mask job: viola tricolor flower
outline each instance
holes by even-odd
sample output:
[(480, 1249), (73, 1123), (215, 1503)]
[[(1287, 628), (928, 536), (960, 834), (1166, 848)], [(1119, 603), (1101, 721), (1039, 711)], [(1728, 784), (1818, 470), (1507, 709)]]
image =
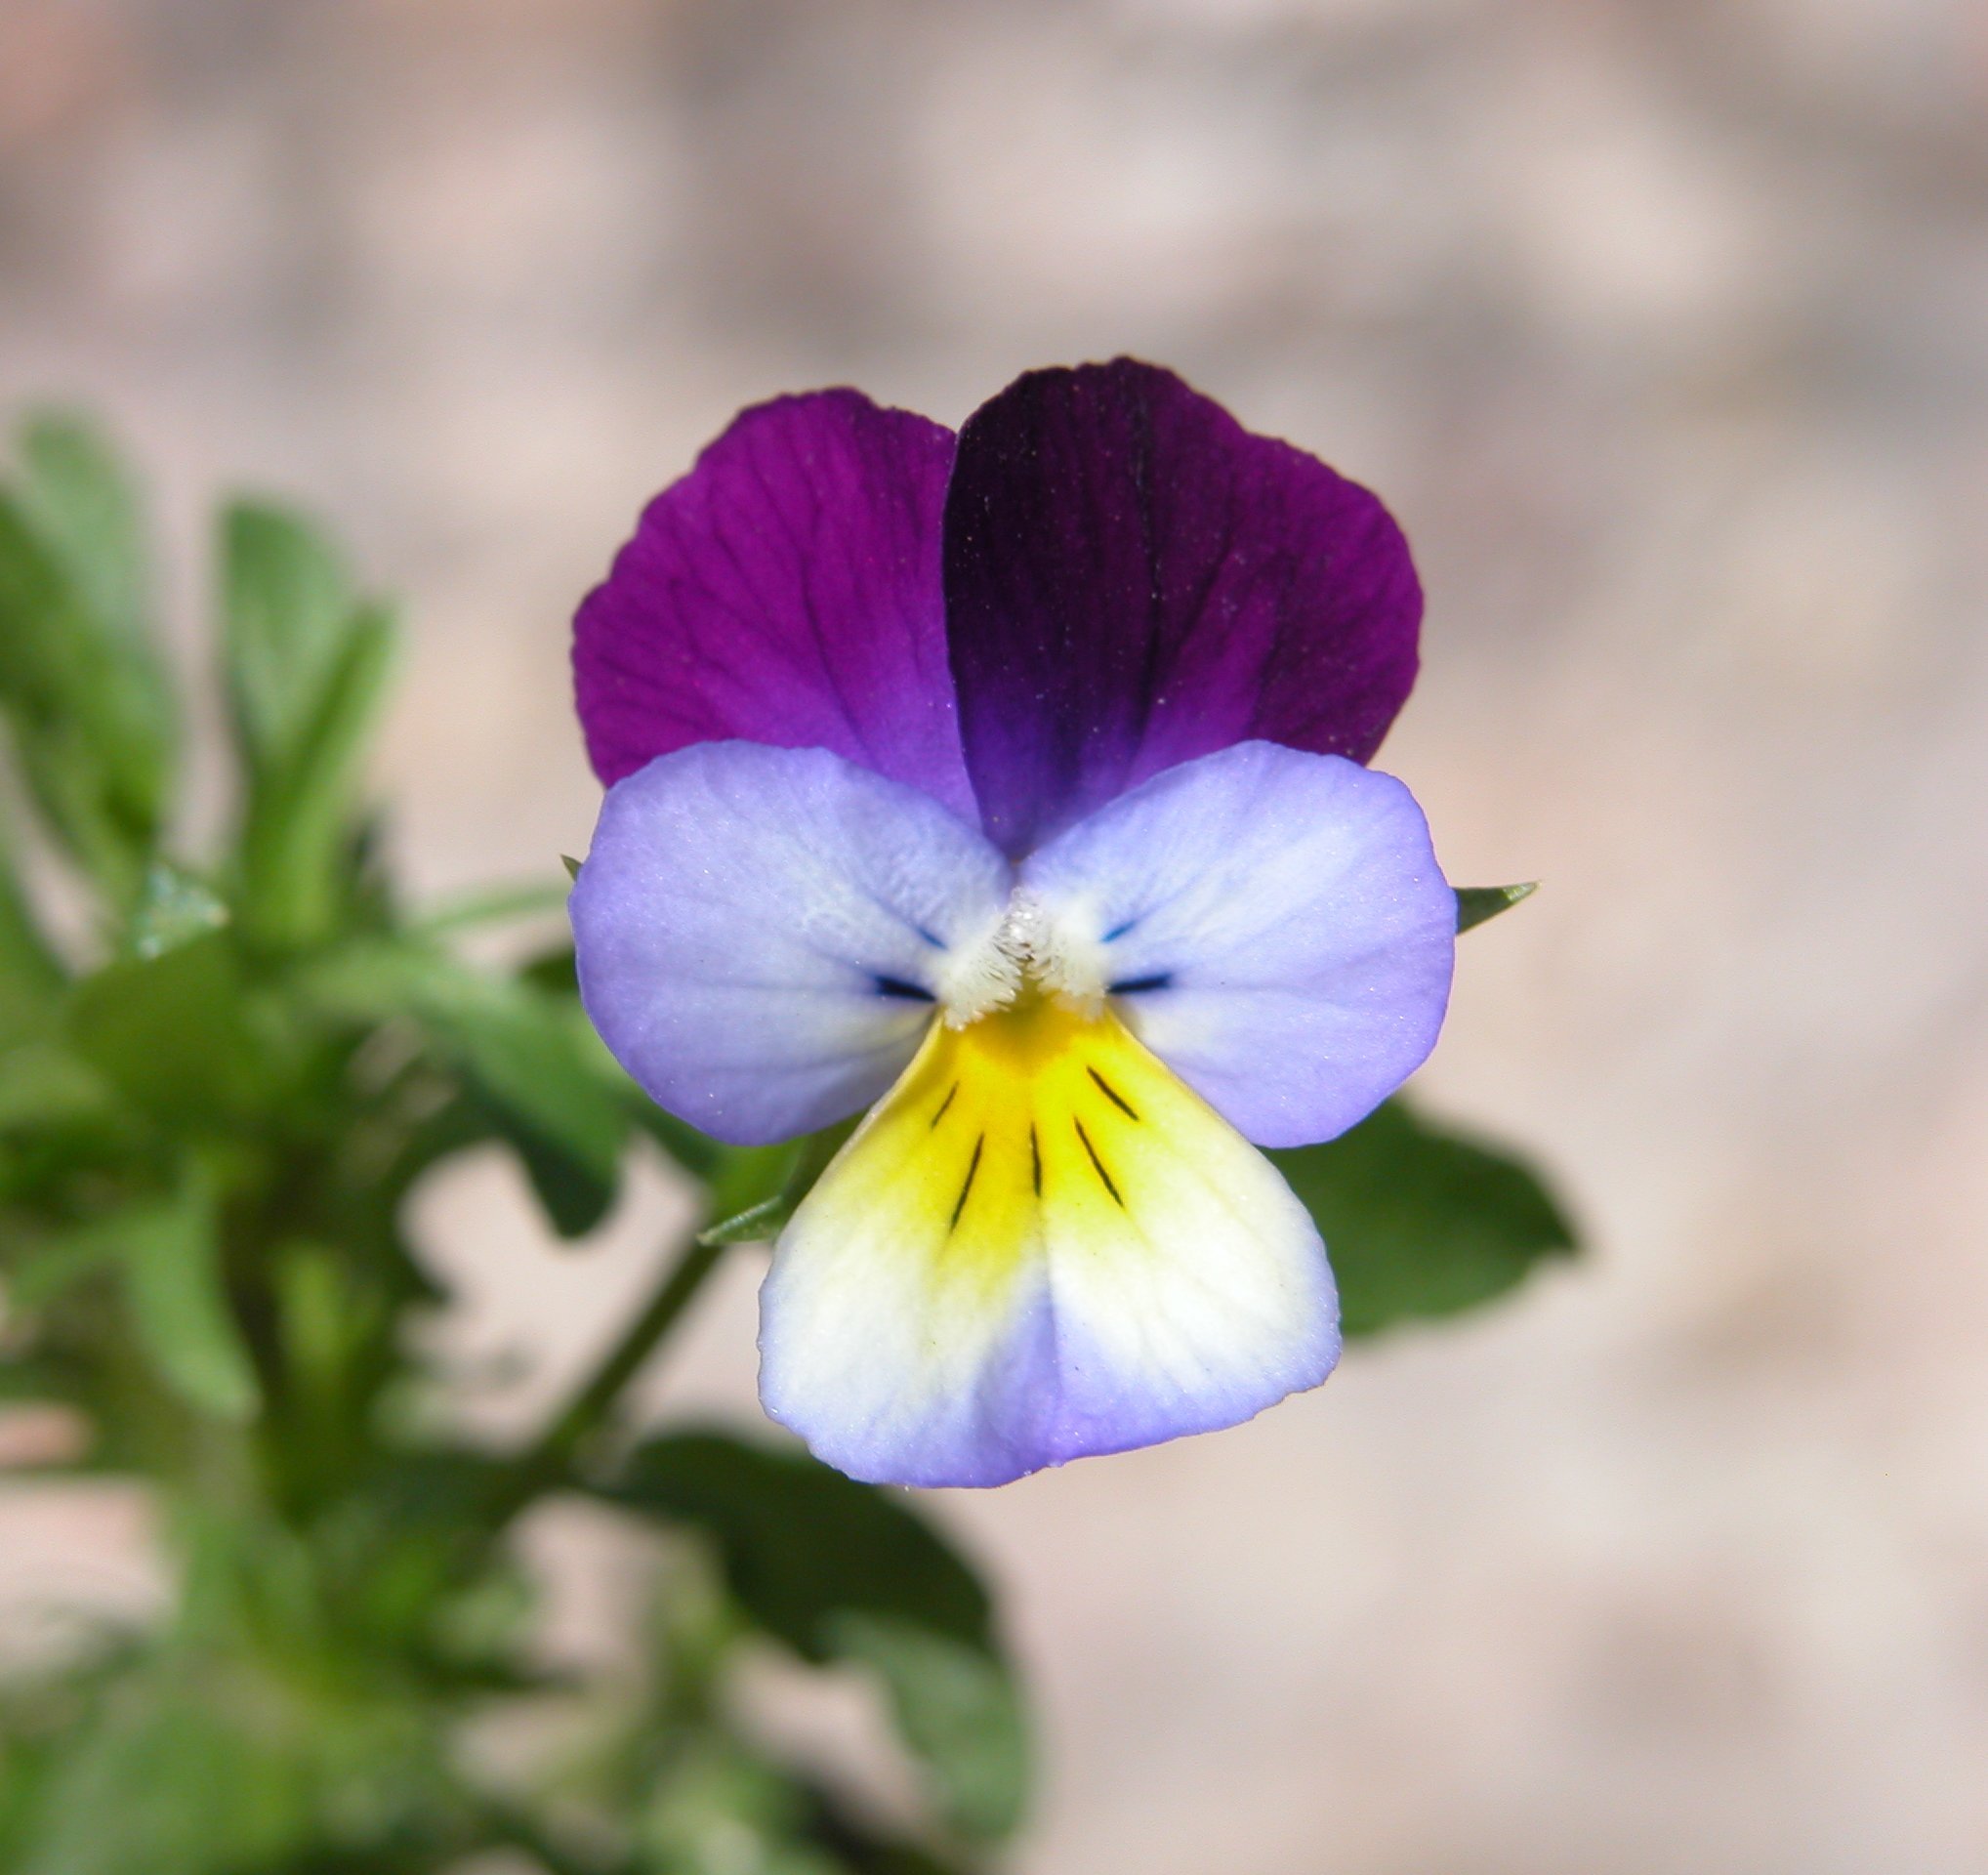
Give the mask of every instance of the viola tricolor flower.
[(608, 1048), (658, 1104), (721, 1141), (760, 1145), (868, 1112), (779, 1235), (762, 1294), (762, 1399), (824, 1460), (862, 1479), (932, 1485), (993, 1485), (1064, 1461), (1231, 1425), (1328, 1376), (1340, 1352), (1336, 1288), (1314, 1223), (1259, 1147), (1325, 1141), (1361, 1119), (1426, 1059), (1439, 1031), (1451, 980), (1457, 904), (1407, 787), (1365, 767), (1413, 684), (1421, 595), (1403, 536), (1375, 496), (1288, 444), (1253, 434), (1167, 371), (1128, 360), (1027, 374), (952, 431), (841, 389), (750, 408), (654, 504), (576, 620), (577, 704), (606, 802), (571, 901), (583, 1000)]

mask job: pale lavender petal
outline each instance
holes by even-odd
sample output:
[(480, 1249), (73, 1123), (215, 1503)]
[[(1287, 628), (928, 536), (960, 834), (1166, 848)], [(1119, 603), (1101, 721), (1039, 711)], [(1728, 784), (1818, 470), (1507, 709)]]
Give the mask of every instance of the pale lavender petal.
[(939, 517), (955, 445), (950, 432), (915, 414), (880, 407), (849, 389), (766, 402), (742, 413), (686, 476), (651, 502), (605, 582), (582, 603), (574, 626), (576, 700), (596, 771), (610, 785), (658, 756), (700, 741), (741, 738), (786, 747), (820, 747), (926, 792), (968, 818), (975, 812), (961, 755), (944, 634), (939, 557)]
[(1362, 1118), (1422, 1063), (1434, 1044), (1446, 1008), (1453, 964), (1456, 900), (1436, 862), (1424, 815), (1402, 782), (1336, 756), (1316, 756), (1260, 740), (1172, 769), (1101, 810), (1027, 861), (1021, 873), (1073, 947), (1095, 951), (1096, 969), (1137, 1035), (1247, 1137), (1262, 1146), (1295, 1146), (1333, 1138)]
[(944, 568), (949, 641), (968, 768), (990, 838), (1018, 855), (1162, 769), (1252, 737), (1365, 761), (1377, 747), (1413, 683), (1422, 596), (1403, 536), (1377, 497), (1289, 444), (1253, 434), (1169, 372), (1122, 358), (1109, 364), (1029, 373), (986, 404), (964, 425), (945, 511)]
[(590, 1019), (617, 1060), (658, 1104), (721, 1141), (752, 1145), (785, 1139), (843, 1118), (876, 1101), (906, 1065), (934, 1016), (938, 973), (950, 952), (981, 943), (999, 923), (1012, 882), (1008, 862), (977, 833), (920, 791), (884, 778), (824, 750), (789, 750), (740, 742), (702, 743), (656, 760), (611, 788), (570, 902), (581, 992)]

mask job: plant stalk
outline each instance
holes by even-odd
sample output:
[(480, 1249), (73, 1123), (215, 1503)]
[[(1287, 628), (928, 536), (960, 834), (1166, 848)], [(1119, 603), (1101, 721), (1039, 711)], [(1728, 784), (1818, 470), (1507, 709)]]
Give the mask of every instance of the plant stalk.
[(565, 1475), (634, 1377), (668, 1337), (729, 1246), (692, 1239), (664, 1276), (649, 1301), (603, 1356), (595, 1371), (511, 1471), (498, 1509), (499, 1521), (506, 1521)]

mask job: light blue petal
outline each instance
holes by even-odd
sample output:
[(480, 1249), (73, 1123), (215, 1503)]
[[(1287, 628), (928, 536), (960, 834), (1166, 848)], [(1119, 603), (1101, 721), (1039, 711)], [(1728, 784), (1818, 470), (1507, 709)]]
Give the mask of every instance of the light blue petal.
[(933, 1015), (937, 969), (951, 947), (980, 940), (999, 921), (1012, 884), (1009, 863), (975, 831), (924, 794), (827, 753), (736, 741), (697, 744), (658, 758), (611, 787), (570, 903), (582, 997), (591, 1020), (623, 1067), (665, 1108), (723, 1141), (754, 1145), (788, 1138), (845, 1117), (879, 1099), (909, 1062)]
[(1425, 817), (1402, 782), (1350, 762), (1256, 740), (1176, 767), (1103, 808), (1026, 861), (1021, 876), (1071, 940), (1102, 946), (1103, 976), (1132, 1030), (1247, 1138), (1267, 1146), (1328, 1140), (1357, 1122), (1419, 1066), (1433, 1046), (1446, 1009), (1453, 964), (1456, 901), (1436, 863)]

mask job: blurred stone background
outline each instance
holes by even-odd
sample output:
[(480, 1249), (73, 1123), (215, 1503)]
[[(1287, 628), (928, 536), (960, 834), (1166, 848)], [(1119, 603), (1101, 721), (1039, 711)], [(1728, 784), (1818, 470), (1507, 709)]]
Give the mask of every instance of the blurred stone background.
[[(744, 400), (838, 380), (954, 422), (1024, 365), (1134, 351), (1174, 364), (1239, 412), (1382, 489), (1415, 539), (1429, 592), (1425, 681), (1382, 759), (1419, 790), (1457, 879), (1544, 878), (1538, 899), (1465, 944), (1455, 1015), (1421, 1086), (1433, 1107), (1533, 1146), (1562, 1176), (1594, 1253), (1480, 1319), (1358, 1349), (1330, 1386), (1241, 1430), (942, 1505), (997, 1572), (1045, 1704), (1055, 1772), (1024, 1875), (1979, 1875), (1988, 1855), (1988, 13), (1954, 0), (0, 0), (0, 406), (72, 396), (109, 417), (151, 473), (188, 625), (209, 500), (246, 482), (315, 506), (408, 610), (411, 647), (381, 771), (405, 866), (425, 888), (556, 873), (558, 853), (584, 851), (597, 799), (568, 712), (565, 622), (638, 509)], [(676, 1199), (654, 1180), (594, 1250), (555, 1254), (495, 1166), (433, 1192), (425, 1231), (463, 1300), (441, 1333), (466, 1361), (523, 1360), (527, 1379), (484, 1404), (495, 1428), (525, 1424), (640, 1284)], [(0, 1518), (0, 1601), (147, 1593), (128, 1505), (15, 1492)], [(751, 1260), (742, 1256), (656, 1403), (752, 1413)], [(559, 1581), (562, 1646), (596, 1641), (621, 1566), (599, 1529), (553, 1521), (537, 1537)], [(768, 1695), (805, 1749), (861, 1753), (873, 1721), (856, 1692), (807, 1711)]]

